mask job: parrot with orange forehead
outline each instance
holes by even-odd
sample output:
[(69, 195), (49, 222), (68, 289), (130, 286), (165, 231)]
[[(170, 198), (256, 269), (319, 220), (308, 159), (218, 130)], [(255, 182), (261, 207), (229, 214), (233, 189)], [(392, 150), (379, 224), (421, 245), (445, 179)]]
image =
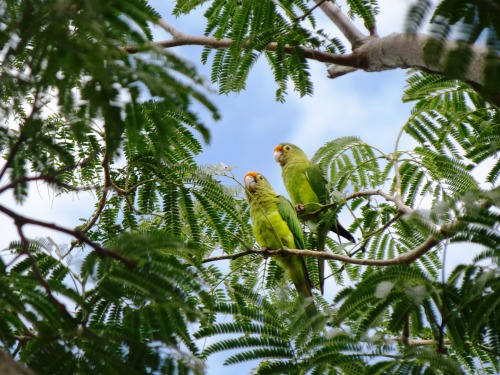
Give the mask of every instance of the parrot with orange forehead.
[[(308, 159), (307, 155), (296, 145), (289, 143), (280, 143), (274, 149), (274, 158), (280, 165), (282, 169), (282, 178), (286, 189), (293, 204), (301, 217), (310, 230), (317, 235), (317, 250), (324, 251), (326, 237), (329, 231), (336, 233), (351, 242), (355, 243), (354, 237), (334, 218), (330, 219), (326, 210), (314, 215), (308, 215), (325, 205), (331, 203), (327, 187), (327, 181), (324, 173), (318, 165)], [(324, 276), (324, 259), (318, 259), (318, 266), (321, 292), (323, 292)]]
[[(268, 249), (304, 249), (305, 245), (301, 226), (296, 212), (291, 203), (284, 197), (276, 193), (264, 176), (252, 170), (244, 175), (245, 194), (250, 207), (250, 215), (253, 228), (253, 232), (259, 246)], [(304, 258), (289, 254), (285, 256), (278, 256), (273, 258), (292, 281), (299, 295), (306, 299), (312, 298), (312, 291), (313, 285), (309, 277)], [(306, 312), (317, 312), (312, 301), (306, 307)]]

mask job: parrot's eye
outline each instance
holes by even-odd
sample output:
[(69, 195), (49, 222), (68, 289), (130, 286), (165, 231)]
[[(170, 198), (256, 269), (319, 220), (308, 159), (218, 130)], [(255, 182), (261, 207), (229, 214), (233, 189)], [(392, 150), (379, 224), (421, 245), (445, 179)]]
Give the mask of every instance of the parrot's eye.
[(287, 145), (283, 148), (287, 151), (289, 151), (291, 148), (291, 146)]
[(259, 176), (259, 180), (263, 180), (263, 176)]

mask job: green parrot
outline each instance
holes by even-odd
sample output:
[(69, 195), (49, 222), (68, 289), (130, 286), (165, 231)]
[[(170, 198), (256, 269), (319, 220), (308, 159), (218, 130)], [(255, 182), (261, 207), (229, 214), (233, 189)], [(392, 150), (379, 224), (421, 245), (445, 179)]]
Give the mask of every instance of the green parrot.
[[(256, 172), (252, 171), (244, 174), (244, 180), (246, 197), (250, 207), (250, 215), (253, 227), (253, 231), (258, 244), (263, 248), (270, 249), (304, 249), (305, 245), (302, 230), (297, 214), (292, 205), (284, 196), (277, 195), (265, 177)], [(306, 312), (316, 312), (312, 299), (312, 291), (313, 285), (308, 274), (304, 258), (292, 255), (274, 257), (279, 266), (284, 269), (285, 273), (292, 281), (299, 295), (311, 302), (306, 307)]]
[[(308, 159), (306, 154), (297, 146), (290, 143), (280, 143), (274, 149), (274, 158), (280, 165), (282, 169), (282, 178), (286, 189), (295, 208), (299, 213), (299, 217), (313, 212), (330, 202), (325, 175), (319, 166)], [(317, 215), (309, 216), (303, 220), (311, 231), (317, 234), (317, 249), (324, 252), (326, 237), (329, 231), (336, 233), (355, 244), (355, 239), (337, 220), (325, 221), (326, 210)], [(324, 259), (318, 259), (318, 265), (320, 285), (320, 289), (323, 294), (324, 274)]]

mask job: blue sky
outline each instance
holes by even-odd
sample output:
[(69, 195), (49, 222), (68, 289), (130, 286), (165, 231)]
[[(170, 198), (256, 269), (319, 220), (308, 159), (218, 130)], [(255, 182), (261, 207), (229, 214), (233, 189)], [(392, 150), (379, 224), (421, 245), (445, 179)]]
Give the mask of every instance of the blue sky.
[[(273, 147), (284, 140), (297, 144), (310, 156), (326, 142), (341, 136), (354, 135), (387, 152), (392, 151), (398, 132), (409, 116), (411, 105), (402, 103), (401, 98), (405, 83), (405, 72), (401, 70), (376, 73), (357, 72), (332, 80), (326, 78), (326, 65), (311, 61), (311, 73), (315, 88), (314, 96), (302, 98), (290, 91), (285, 103), (275, 102), (275, 86), (270, 68), (261, 60), (254, 68), (247, 83), (247, 90), (229, 95), (211, 96), (222, 116), (220, 121), (215, 122), (206, 114), (201, 113), (211, 131), (212, 140), (198, 160), (202, 164), (214, 164), (221, 163), (236, 167), (233, 171), (239, 181), (248, 170), (257, 170), (267, 177), (277, 192), (287, 195), (280, 178), (280, 168), (273, 158)], [(6, 202), (7, 197), (0, 197), (1, 203), (20, 211), (28, 212), (31, 217), (45, 219), (49, 218), (70, 228), (80, 224), (78, 218), (88, 218), (93, 210), (95, 199), (88, 193), (72, 194), (64, 198), (54, 197), (45, 185), (32, 185), (30, 198), (22, 208), (12, 201)], [(381, 36), (401, 31), (408, 2), (404, 0), (382, 0), (380, 5), (379, 32)], [(171, 16), (172, 2), (155, 0), (151, 1), (166, 21), (182, 32), (198, 35), (203, 35), (204, 23), (198, 11), (195, 16), (177, 18)], [(220, 360), (227, 357), (227, 353), (210, 358), (208, 365), (208, 374), (245, 374), (252, 367), (247, 364), (225, 367), (221, 371)], [(211, 68), (200, 64), (201, 47), (176, 47), (175, 52), (198, 65), (200, 73), (208, 78)], [(10, 240), (16, 238), (15, 227), (2, 215), (0, 219), (3, 234), (0, 247), (5, 248)], [(67, 237), (40, 228), (30, 227), (25, 232), (31, 237), (50, 235), (57, 242), (69, 242)], [(156, 40), (168, 39), (169, 35), (157, 26), (154, 31)], [(352, 219), (343, 212), (340, 219), (348, 225)], [(329, 22), (325, 22), (325, 29), (333, 34), (333, 26)], [(411, 145), (407, 137), (402, 144)]]

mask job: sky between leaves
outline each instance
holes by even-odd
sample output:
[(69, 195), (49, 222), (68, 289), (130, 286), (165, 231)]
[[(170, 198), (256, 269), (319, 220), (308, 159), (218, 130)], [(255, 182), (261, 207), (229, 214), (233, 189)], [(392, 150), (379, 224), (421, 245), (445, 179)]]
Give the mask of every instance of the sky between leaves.
[[(405, 82), (405, 72), (400, 70), (377, 73), (356, 72), (333, 80), (326, 78), (326, 65), (311, 61), (311, 73), (315, 88), (313, 97), (301, 98), (290, 90), (285, 103), (275, 102), (275, 86), (271, 71), (263, 60), (253, 68), (245, 91), (228, 95), (212, 95), (211, 99), (218, 107), (222, 116), (221, 121), (215, 122), (206, 114), (201, 113), (212, 133), (212, 141), (197, 159), (200, 164), (224, 164), (233, 168), (234, 177), (240, 181), (247, 171), (256, 170), (265, 175), (279, 194), (287, 195), (281, 180), (279, 165), (273, 160), (273, 147), (284, 140), (297, 144), (310, 156), (326, 142), (341, 136), (354, 135), (386, 152), (391, 151), (399, 131), (409, 116), (411, 104), (403, 104), (401, 98)], [(45, 185), (32, 185), (29, 198), (22, 207), (14, 203), (11, 197), (1, 196), (0, 203), (36, 218), (57, 222), (69, 228), (80, 224), (79, 218), (88, 218), (93, 211), (95, 199), (88, 191), (59, 197), (53, 195)], [(402, 31), (406, 12), (409, 2), (405, 0), (380, 0), (380, 13), (377, 19), (380, 36)], [(205, 23), (200, 9), (189, 16), (177, 18), (171, 15), (173, 7), (172, 1), (151, 0), (151, 5), (157, 9), (165, 21), (180, 31), (195, 35), (203, 35)], [(222, 361), (228, 356), (228, 352), (210, 357), (206, 374), (244, 374), (257, 364), (251, 363), (222, 367)], [(210, 65), (203, 66), (200, 62), (201, 46), (176, 47), (175, 52), (198, 66), (199, 72), (209, 80)], [(12, 221), (0, 215), (1, 240), (0, 249), (5, 249), (10, 241), (17, 238), (17, 233)], [(32, 238), (49, 236), (58, 244), (68, 244), (71, 239), (66, 236), (37, 227), (26, 227), (26, 234)], [(333, 25), (316, 9), (316, 18), (328, 33), (336, 36)], [(458, 252), (448, 254), (447, 268), (463, 260)], [(154, 30), (155, 40), (169, 39), (169, 35), (157, 26)], [(352, 219), (346, 211), (339, 217), (348, 226)], [(412, 145), (407, 136), (400, 145), (404, 148)], [(234, 185), (232, 180), (221, 178), (222, 183)], [(332, 291), (326, 294), (333, 295)]]

